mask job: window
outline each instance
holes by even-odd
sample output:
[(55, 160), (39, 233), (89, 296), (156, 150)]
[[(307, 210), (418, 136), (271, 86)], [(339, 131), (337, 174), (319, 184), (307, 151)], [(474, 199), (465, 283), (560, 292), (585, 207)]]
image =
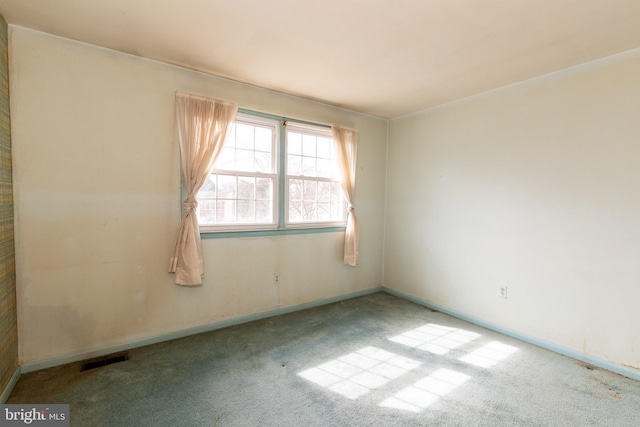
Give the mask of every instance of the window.
[(209, 229), (266, 228), (273, 228), (277, 227), (276, 211), (277, 169), (276, 144), (278, 132), (277, 122), (239, 115), (233, 124), (212, 172), (198, 194), (198, 221), (204, 231)]
[(330, 129), (316, 125), (310, 125), (289, 121), (278, 117), (241, 112), (237, 116), (211, 174), (197, 195), (198, 205), (197, 211), (201, 232), (268, 230), (278, 230), (344, 226), (346, 222), (346, 203), (343, 196), (339, 177), (335, 149)]
[(322, 129), (316, 129), (287, 124), (286, 129), (286, 174), (287, 199), (286, 204), (287, 224), (307, 225), (321, 223), (344, 223), (346, 219), (345, 203), (341, 188), (334, 145), (330, 131)]

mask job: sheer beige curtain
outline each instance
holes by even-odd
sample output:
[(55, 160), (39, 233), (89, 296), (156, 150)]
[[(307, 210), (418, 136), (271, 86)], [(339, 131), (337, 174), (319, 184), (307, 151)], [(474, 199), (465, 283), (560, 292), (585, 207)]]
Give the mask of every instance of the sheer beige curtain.
[(338, 159), (341, 176), (341, 182), (344, 195), (348, 204), (348, 215), (345, 235), (344, 252), (344, 261), (345, 265), (356, 266), (358, 262), (359, 252), (359, 231), (358, 222), (355, 214), (354, 199), (356, 168), (357, 140), (357, 130), (350, 129), (333, 125), (332, 130), (333, 138), (338, 155)]
[(170, 263), (169, 271), (175, 274), (175, 281), (177, 285), (190, 286), (201, 285), (204, 272), (199, 228), (195, 210), (197, 206), (196, 195), (209, 175), (215, 161), (222, 149), (225, 139), (237, 113), (237, 105), (227, 103), (199, 96), (176, 92), (176, 112), (183, 174), (188, 193), (187, 198), (183, 201), (184, 212)]

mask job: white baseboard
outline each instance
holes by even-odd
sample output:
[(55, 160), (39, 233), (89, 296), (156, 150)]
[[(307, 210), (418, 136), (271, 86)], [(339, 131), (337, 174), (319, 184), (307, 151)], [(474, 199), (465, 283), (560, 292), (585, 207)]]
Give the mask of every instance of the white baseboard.
[(592, 365), (624, 376), (636, 380), (640, 380), (640, 371), (636, 370), (581, 353), (577, 351), (540, 339), (475, 318), (412, 296), (383, 286), (382, 291), (416, 303), (424, 306), (436, 311), (441, 312), (477, 325), (532, 344)]
[(353, 293), (254, 314), (226, 320), (209, 324), (133, 341), (118, 345), (32, 363), (26, 364), (18, 368), (11, 381), (2, 394), (2, 402), (6, 401), (21, 373), (26, 373), (113, 353), (193, 335), (289, 313), (342, 301), (382, 291), (432, 309), (489, 329), (598, 367), (611, 371), (636, 380), (640, 380), (640, 371), (629, 368), (578, 352), (574, 350), (475, 318), (386, 287), (377, 287)]
[(211, 331), (276, 316), (293, 312), (329, 304), (362, 296), (378, 292), (382, 290), (381, 286), (344, 295), (324, 299), (302, 304), (272, 310), (225, 320), (192, 328), (172, 332), (108, 347), (45, 360), (22, 365), (21, 372), (26, 373), (74, 362), (132, 349), (210, 331)]
[(20, 376), (21, 372), (21, 368), (19, 365), (14, 372), (9, 382), (5, 388), (0, 396), (0, 404), (5, 404), (8, 399)]

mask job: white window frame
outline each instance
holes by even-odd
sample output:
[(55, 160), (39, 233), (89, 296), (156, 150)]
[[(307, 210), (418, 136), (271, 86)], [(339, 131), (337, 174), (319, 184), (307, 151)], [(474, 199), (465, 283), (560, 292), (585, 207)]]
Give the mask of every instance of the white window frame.
[[(237, 115), (234, 124), (239, 122), (255, 126), (263, 126), (272, 129), (274, 137), (272, 143), (272, 156), (273, 174), (218, 169), (215, 166), (211, 174), (235, 176), (264, 177), (271, 178), (273, 183), (273, 223), (250, 223), (199, 224), (199, 230), (203, 238), (214, 238), (218, 237), (252, 235), (252, 233), (262, 233), (259, 235), (269, 235), (326, 232), (344, 230), (347, 219), (347, 204), (342, 193), (342, 187), (338, 179), (317, 177), (310, 177), (287, 175), (287, 130), (288, 126), (304, 133), (311, 132), (323, 137), (333, 140), (331, 129), (327, 126), (246, 110), (240, 110)], [(288, 181), (289, 177), (317, 181), (338, 182), (340, 194), (340, 202), (344, 208), (342, 219), (334, 221), (316, 221), (290, 222), (288, 216), (289, 190)], [(209, 200), (217, 200), (217, 193), (215, 199), (203, 199), (197, 197), (200, 205), (204, 207)], [(332, 152), (336, 149), (332, 140)]]
[[(234, 127), (236, 123), (245, 124), (252, 126), (269, 128), (272, 132), (271, 164), (273, 165), (272, 173), (256, 172), (250, 172), (235, 170), (229, 170), (219, 169), (214, 166), (211, 175), (222, 175), (240, 177), (267, 178), (272, 179), (272, 217), (273, 221), (270, 223), (243, 223), (239, 222), (219, 224), (200, 224), (200, 232), (205, 233), (223, 231), (237, 231), (277, 229), (279, 224), (278, 215), (279, 172), (280, 168), (279, 163), (279, 142), (280, 138), (279, 133), (280, 128), (278, 120), (242, 113), (238, 113), (234, 122)], [(199, 204), (204, 203), (199, 198)]]
[[(331, 151), (333, 155), (332, 160), (337, 163), (335, 147), (331, 130), (325, 127), (316, 126), (288, 121), (285, 127), (285, 138), (284, 151), (285, 173), (284, 177), (285, 183), (285, 201), (284, 206), (285, 226), (288, 228), (317, 228), (346, 226), (347, 218), (347, 205), (343, 195), (339, 176), (331, 177), (308, 176), (303, 173), (296, 175), (290, 174), (288, 165), (289, 143), (289, 131), (331, 139)], [(290, 196), (289, 185), (290, 179), (296, 179), (306, 181), (334, 183), (338, 185), (340, 210), (342, 211), (342, 218), (338, 220), (318, 221), (291, 221), (289, 217)]]

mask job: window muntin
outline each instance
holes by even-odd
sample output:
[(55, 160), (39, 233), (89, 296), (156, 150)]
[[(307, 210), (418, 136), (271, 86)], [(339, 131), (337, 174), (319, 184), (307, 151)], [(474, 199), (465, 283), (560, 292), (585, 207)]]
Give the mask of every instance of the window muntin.
[(286, 222), (287, 226), (311, 226), (344, 224), (346, 220), (346, 207), (341, 187), (334, 144), (329, 130), (304, 126), (298, 126), (288, 123), (286, 130), (286, 201), (285, 205)]
[(265, 119), (246, 115), (238, 115), (229, 133), (211, 174), (197, 195), (198, 205), (197, 213), (200, 226), (203, 231), (208, 231), (230, 229), (273, 228), (277, 227), (277, 190), (278, 186), (277, 159), (278, 121)]

